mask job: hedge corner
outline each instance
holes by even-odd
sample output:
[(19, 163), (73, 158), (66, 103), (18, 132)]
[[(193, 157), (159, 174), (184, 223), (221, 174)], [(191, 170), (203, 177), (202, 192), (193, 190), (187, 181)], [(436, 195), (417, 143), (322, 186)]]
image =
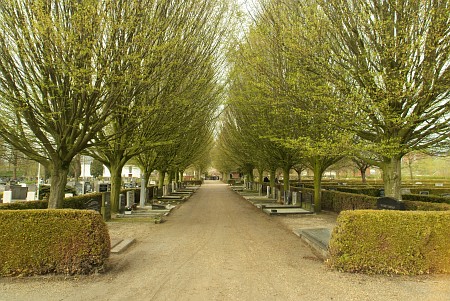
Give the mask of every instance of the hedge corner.
[(426, 212), (406, 211), (371, 210), (357, 210), (355, 211), (344, 211), (338, 216), (337, 225), (333, 231), (329, 246), (330, 257), (329, 264), (332, 268), (346, 272), (357, 272), (371, 274), (410, 275), (450, 273), (450, 236), (447, 231), (450, 227), (450, 212), (444, 212), (430, 211)]

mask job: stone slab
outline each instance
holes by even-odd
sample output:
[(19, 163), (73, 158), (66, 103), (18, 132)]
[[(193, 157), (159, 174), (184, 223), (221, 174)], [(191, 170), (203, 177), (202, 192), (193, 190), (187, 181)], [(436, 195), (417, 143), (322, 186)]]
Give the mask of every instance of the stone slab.
[(111, 253), (118, 254), (126, 250), (129, 246), (135, 242), (135, 239), (133, 238), (126, 238), (128, 239), (123, 239), (121, 242), (116, 245), (111, 249)]
[(172, 200), (181, 200), (185, 198), (184, 196), (176, 195), (169, 195), (167, 196), (159, 197), (156, 199), (161, 200), (165, 200), (163, 199)]
[(124, 240), (122, 239), (111, 239), (111, 249), (113, 248), (121, 242)]
[(313, 248), (323, 260), (329, 257), (328, 251), (328, 247), (331, 236), (331, 229), (327, 228), (312, 228), (308, 229), (297, 229), (292, 231), (301, 238)]
[(265, 208), (272, 206), (278, 206), (281, 204), (274, 202), (270, 202), (272, 203), (253, 203), (253, 205), (260, 209)]
[(313, 214), (313, 212), (300, 208), (278, 208), (274, 209), (268, 208), (270, 209), (263, 209), (264, 212), (270, 215), (293, 214)]
[(302, 209), (302, 207), (293, 205), (286, 205), (274, 203), (268, 203), (264, 204), (260, 204), (260, 208), (261, 207), (269, 209)]

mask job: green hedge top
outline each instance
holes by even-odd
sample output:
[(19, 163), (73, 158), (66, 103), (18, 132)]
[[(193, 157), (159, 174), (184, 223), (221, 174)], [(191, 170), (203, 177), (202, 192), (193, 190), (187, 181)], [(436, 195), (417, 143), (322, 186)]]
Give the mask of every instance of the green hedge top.
[(103, 268), (110, 251), (110, 240), (107, 228), (99, 213), (89, 210), (10, 210), (0, 211), (0, 261), (0, 276), (45, 274), (49, 273), (70, 274), (87, 274)]
[(343, 211), (339, 216), (330, 241), (329, 249), (331, 258), (329, 262), (332, 267), (347, 272), (360, 272), (372, 274), (393, 274), (412, 275), (434, 273), (450, 273), (450, 237), (449, 233), (450, 225), (450, 212), (428, 212), (373, 210), (358, 210), (356, 211)]

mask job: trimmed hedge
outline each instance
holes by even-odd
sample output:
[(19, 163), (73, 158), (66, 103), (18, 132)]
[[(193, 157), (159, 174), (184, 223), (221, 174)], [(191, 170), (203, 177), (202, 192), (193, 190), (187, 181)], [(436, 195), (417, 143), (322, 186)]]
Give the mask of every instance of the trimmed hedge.
[(37, 201), (18, 201), (10, 203), (0, 203), (0, 210), (18, 210), (37, 209), (47, 209), (48, 207), (48, 201), (45, 201), (39, 200)]
[(100, 214), (91, 210), (40, 210), (10, 210), (0, 211), (0, 276), (26, 276), (52, 273), (73, 275), (78, 274), (89, 274), (103, 269), (110, 252), (110, 240), (108, 230)]
[[(102, 200), (102, 193), (92, 193), (88, 194), (70, 197), (63, 199), (63, 209), (88, 209), (88, 203), (90, 200), (94, 200), (101, 204)], [(48, 201), (44, 200), (37, 201), (18, 201), (10, 203), (0, 203), (0, 210), (15, 210), (38, 209), (48, 209)]]
[(450, 204), (440, 203), (421, 202), (419, 201), (404, 201), (405, 207), (406, 210), (413, 211), (449, 211), (450, 209)]
[(417, 201), (423, 202), (440, 203), (445, 203), (450, 204), (450, 198), (438, 196), (436, 195), (429, 195), (411, 194), (406, 194), (402, 195), (402, 197), (403, 200)]
[(355, 211), (344, 211), (338, 216), (337, 225), (333, 231), (329, 246), (330, 256), (329, 263), (331, 267), (347, 272), (358, 272), (372, 274), (389, 274), (412, 275), (435, 273), (450, 273), (450, 236), (447, 231), (450, 227), (450, 212), (424, 212), (377, 210), (359, 210)]
[(321, 204), (323, 209), (339, 213), (344, 210), (369, 209), (377, 209), (377, 198), (375, 197), (365, 195), (357, 194), (328, 190), (322, 190), (322, 200)]
[(335, 187), (335, 188), (337, 191), (350, 193), (354, 194), (358, 194), (370, 196), (375, 197), (380, 197), (380, 189), (383, 187), (378, 188), (368, 187), (354, 187), (340, 186)]

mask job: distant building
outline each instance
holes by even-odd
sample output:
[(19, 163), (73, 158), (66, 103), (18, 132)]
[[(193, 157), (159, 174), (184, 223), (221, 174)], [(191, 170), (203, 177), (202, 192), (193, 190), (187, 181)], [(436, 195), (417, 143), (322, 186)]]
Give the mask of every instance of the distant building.
[[(125, 165), (122, 169), (122, 174), (121, 172), (122, 177), (127, 178), (140, 178), (141, 176), (141, 172), (140, 168), (134, 165), (128, 164), (130, 165)], [(111, 174), (109, 170), (106, 166), (104, 166), (103, 177), (111, 177)]]
[[(93, 161), (93, 158), (88, 156), (81, 156), (81, 175), (79, 175), (83, 178), (88, 178), (92, 177), (91, 170), (91, 165)], [(125, 178), (140, 178), (141, 176), (141, 172), (140, 168), (136, 166), (131, 164), (128, 164), (123, 167), (121, 175)], [(103, 177), (105, 177), (110, 178), (111, 176), (109, 169), (105, 166), (103, 166)]]

